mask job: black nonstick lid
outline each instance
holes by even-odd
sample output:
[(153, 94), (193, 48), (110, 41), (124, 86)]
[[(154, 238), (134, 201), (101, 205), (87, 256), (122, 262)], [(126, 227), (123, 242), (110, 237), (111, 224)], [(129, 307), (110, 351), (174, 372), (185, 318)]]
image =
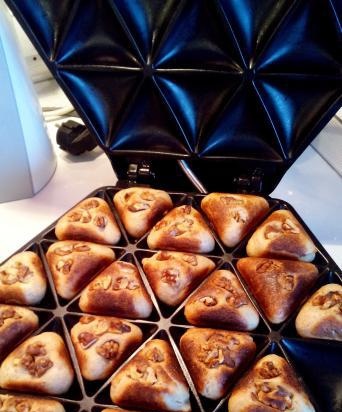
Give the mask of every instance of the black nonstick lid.
[(209, 190), (242, 190), (270, 193), (286, 171), (341, 106), (342, 98), (341, 8), (335, 0), (60, 0), (5, 0), (37, 48), (44, 60), (90, 130), (109, 157), (120, 180), (133, 170), (138, 176), (140, 168), (160, 181), (170, 180), (176, 189), (179, 160), (190, 169)]

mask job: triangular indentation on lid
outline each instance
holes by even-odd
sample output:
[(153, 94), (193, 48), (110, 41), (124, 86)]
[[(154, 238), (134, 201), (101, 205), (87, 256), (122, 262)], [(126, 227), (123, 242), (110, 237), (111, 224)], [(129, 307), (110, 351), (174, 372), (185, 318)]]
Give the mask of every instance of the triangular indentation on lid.
[(319, 123), (324, 115), (336, 102), (341, 95), (340, 81), (332, 79), (326, 79), (320, 82), (316, 77), (288, 76), (274, 76), (260, 75), (259, 80), (256, 80), (256, 86), (267, 111), (271, 118), (285, 152), (290, 158), (297, 156), (296, 152), (301, 149), (305, 148), (309, 141), (303, 141), (303, 136), (313, 136), (312, 132)]
[(220, 0), (220, 4), (225, 15), (237, 39), (247, 67), (253, 66), (260, 52), (282, 17), (288, 6), (289, 2), (285, 0), (274, 2), (274, 0), (259, 0), (256, 2), (253, 0), (240, 0), (237, 2), (226, 0)]
[(228, 75), (227, 73), (217, 74), (194, 72), (179, 72), (173, 71), (163, 72), (159, 71), (155, 78), (157, 83), (180, 123), (191, 145), (192, 151), (196, 151), (198, 140), (201, 136), (206, 134), (206, 131), (210, 126), (214, 118), (220, 111), (229, 98), (235, 93), (241, 82), (241, 77)]
[(68, 70), (64, 68), (60, 73), (63, 82), (68, 90), (72, 92), (77, 100), (77, 109), (81, 113), (88, 119), (97, 137), (103, 145), (107, 146), (109, 138), (117, 126), (131, 98), (134, 91), (141, 81), (141, 76), (140, 72), (118, 71), (114, 73), (110, 71), (100, 71)]
[[(18, 7), (18, 12), (24, 16), (25, 22), (31, 30), (33, 30), (35, 34), (35, 38), (38, 42), (46, 55), (50, 57), (54, 55), (55, 48), (63, 34), (65, 25), (61, 26), (58, 22), (62, 21), (66, 24), (70, 16), (74, 4), (74, 0), (61, 0), (57, 2), (41, 0), (34, 0), (34, 7), (31, 2), (20, 2), (20, 7)], [(34, 8), (34, 13), (32, 12), (32, 8)], [(17, 8), (14, 4), (13, 8)]]
[(221, 157), (229, 156), (255, 159), (274, 160), (281, 160), (284, 156), (281, 146), (267, 116), (261, 106), (260, 101), (253, 87), (247, 85), (241, 88), (223, 110), (210, 133), (206, 136), (200, 139), (198, 150), (201, 156), (216, 157)]
[(341, 27), (329, 1), (321, 0), (312, 1), (308, 0), (298, 1), (294, 9), (289, 14), (282, 23), (279, 28), (262, 54), (258, 63), (258, 70), (263, 72), (282, 73), (294, 73), (330, 75), (341, 75)]
[(143, 58), (146, 63), (150, 62), (155, 50), (158, 46), (170, 19), (179, 5), (179, 1), (175, 0), (154, 0), (149, 2), (139, 1), (141, 2), (123, 1), (115, 2), (115, 6), (118, 10), (125, 22), (138, 47)]
[(110, 145), (111, 151), (128, 151), (132, 150), (136, 152), (141, 151), (145, 153), (151, 152), (155, 153), (180, 154), (187, 154), (189, 150), (189, 145), (171, 112), (152, 79), (146, 79), (139, 91), (134, 101), (126, 113), (119, 127), (115, 132)]
[(316, 267), (310, 263), (286, 260), (258, 258), (249, 258), (241, 258), (237, 263), (237, 267), (250, 289), (255, 298), (263, 310), (270, 322), (278, 324), (287, 319), (304, 298), (318, 277), (318, 271)]
[(58, 47), (58, 54), (56, 59), (59, 64), (80, 65), (97, 65), (133, 67), (137, 68), (141, 66), (138, 60), (136, 51), (115, 14), (113, 9), (106, 0), (101, 2), (95, 1), (86, 2), (80, 1), (77, 8), (73, 21), (63, 39), (63, 43)]
[(238, 73), (241, 71), (240, 57), (235, 46), (235, 41), (232, 34), (229, 29), (224, 23), (221, 15), (214, 2), (209, 2), (202, 0), (190, 0), (184, 3), (184, 6), (174, 22), (155, 59), (155, 66), (158, 68), (171, 68), (182, 69), (187, 68), (196, 69), (218, 69)]

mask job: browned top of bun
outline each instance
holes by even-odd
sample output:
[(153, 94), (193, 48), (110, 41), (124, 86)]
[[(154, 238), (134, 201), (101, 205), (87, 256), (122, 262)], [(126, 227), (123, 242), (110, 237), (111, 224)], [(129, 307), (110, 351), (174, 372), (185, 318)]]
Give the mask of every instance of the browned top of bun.
[(107, 244), (115, 244), (120, 240), (121, 234), (110, 208), (106, 201), (97, 197), (92, 197), (84, 200), (79, 203), (58, 220), (55, 229), (56, 237), (60, 240), (79, 240)]
[(287, 260), (260, 258), (250, 258), (241, 258), (237, 264), (238, 269), (247, 283), (253, 294), (265, 313), (268, 319), (274, 323), (279, 323), (285, 320), (306, 295), (308, 291), (318, 276), (318, 270), (313, 264), (304, 262)]
[(211, 193), (203, 198), (201, 205), (202, 210), (204, 211), (214, 226), (220, 238), (226, 246), (231, 247), (235, 246), (248, 232), (253, 225), (266, 213), (269, 208), (268, 202), (262, 197), (253, 195), (222, 193)]
[(277, 210), (270, 215), (257, 229), (249, 240), (246, 248), (248, 256), (293, 259), (297, 259), (309, 262), (313, 260), (316, 252), (316, 248), (312, 241), (302, 226), (295, 217), (289, 210)]
[(148, 248), (155, 249), (163, 249), (183, 251), (198, 253), (207, 253), (214, 250), (215, 242), (210, 230), (199, 212), (190, 205), (183, 205), (173, 209), (154, 226), (147, 238)]
[(178, 364), (175, 356), (169, 343), (163, 340), (157, 339), (153, 339), (145, 344), (145, 346), (114, 376), (111, 386), (111, 398), (114, 403), (122, 407), (137, 408), (142, 408), (151, 411), (166, 410), (187, 412), (191, 410), (189, 399), (189, 390), (184, 377)]
[(190, 323), (201, 326), (210, 326), (213, 324), (223, 327), (240, 330), (253, 330), (258, 324), (259, 320), (259, 316), (242, 287), (236, 276), (231, 272), (227, 270), (216, 270), (207, 278), (189, 299), (185, 306), (185, 316)]
[(114, 204), (127, 231), (130, 235), (136, 238), (143, 236), (173, 205), (171, 198), (165, 191), (148, 188), (132, 187), (133, 188), (123, 189), (116, 193), (113, 200)]

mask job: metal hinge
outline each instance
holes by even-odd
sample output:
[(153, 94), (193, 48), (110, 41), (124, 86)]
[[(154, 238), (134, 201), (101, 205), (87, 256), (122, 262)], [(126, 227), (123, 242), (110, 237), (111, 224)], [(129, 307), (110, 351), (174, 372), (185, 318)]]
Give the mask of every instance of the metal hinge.
[(141, 161), (134, 163), (130, 163), (128, 166), (127, 174), (129, 182), (132, 183), (149, 183), (155, 179), (155, 175), (153, 171), (152, 170), (151, 165), (149, 162), (145, 161)]
[(258, 168), (256, 169), (255, 169), (251, 175), (245, 175), (239, 176), (234, 178), (233, 183), (237, 190), (237, 192), (260, 193), (262, 192), (263, 188), (263, 180), (264, 174), (262, 170)]

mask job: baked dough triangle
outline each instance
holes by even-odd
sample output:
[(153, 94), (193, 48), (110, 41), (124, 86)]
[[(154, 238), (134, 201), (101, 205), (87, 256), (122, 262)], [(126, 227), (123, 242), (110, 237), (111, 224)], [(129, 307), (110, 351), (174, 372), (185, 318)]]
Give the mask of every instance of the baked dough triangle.
[(139, 327), (129, 322), (113, 317), (104, 317), (87, 315), (81, 317), (79, 321), (71, 328), (71, 337), (76, 353), (82, 376), (86, 379), (91, 380), (105, 379), (110, 376), (119, 365), (142, 341), (142, 332)]
[(245, 280), (255, 298), (263, 310), (270, 322), (277, 324), (285, 321), (307, 294), (308, 291), (318, 277), (318, 270), (313, 264), (305, 262), (285, 260), (261, 258), (250, 258), (241, 258), (237, 263), (237, 268)]
[(180, 350), (187, 366), (195, 386), (199, 394), (210, 399), (216, 400), (226, 395), (228, 389), (234, 381), (234, 377), (254, 356), (256, 350), (256, 346), (251, 336), (242, 333), (213, 329), (192, 328), (187, 330), (182, 336), (180, 340)]
[(314, 260), (316, 251), (316, 247), (302, 226), (290, 211), (286, 210), (277, 210), (270, 215), (257, 229), (249, 240), (246, 248), (248, 256), (257, 257), (263, 257), (291, 259), (296, 259), (309, 262)]
[(174, 206), (170, 197), (165, 191), (147, 188), (133, 187), (132, 188), (124, 189), (116, 193), (113, 199), (115, 206), (127, 232), (134, 238), (139, 238), (149, 231), (156, 222), (169, 210)]
[(160, 339), (154, 339), (146, 343), (143, 348), (114, 376), (111, 385), (110, 396), (113, 402), (121, 407), (136, 408), (151, 411), (163, 411), (186, 412), (191, 410), (189, 396), (189, 389), (172, 349), (169, 343)]
[(264, 412), (290, 411), (299, 412), (314, 412), (314, 409), (308, 397), (291, 367), (284, 358), (277, 355), (271, 354), (260, 359), (255, 365), (241, 380), (234, 388), (228, 402), (228, 408), (229, 412), (243, 412), (247, 411)]
[(21, 391), (26, 391), (56, 395), (67, 392), (73, 381), (74, 377), (74, 373), (66, 347), (63, 340), (57, 333), (51, 332), (45, 332), (31, 337), (22, 343), (7, 356), (0, 367), (0, 387), (7, 389), (11, 389)]
[(12, 395), (4, 395), (0, 394), (0, 412), (66, 412), (62, 404), (54, 400), (50, 399), (46, 399), (28, 396)]
[(229, 329), (242, 330), (246, 331), (255, 329), (259, 322), (259, 316), (257, 312), (246, 294), (236, 276), (231, 272), (227, 270), (216, 270), (207, 278), (189, 299), (186, 304), (184, 314), (189, 323), (199, 326), (210, 326), (215, 325)]
[(224, 193), (212, 193), (202, 198), (201, 207), (213, 225), (222, 242), (228, 247), (233, 247), (237, 245), (248, 232), (253, 225), (269, 210), (269, 204), (265, 199), (259, 196), (251, 195), (243, 195)]
[(150, 298), (143, 284), (138, 270), (135, 265), (122, 261), (118, 261), (111, 264), (94, 279), (93, 279), (83, 291), (80, 298), (79, 305), (83, 312), (116, 316), (128, 318), (146, 318), (150, 316), (153, 306)]
[(73, 241), (68, 240), (53, 243), (49, 248), (46, 254), (47, 261), (51, 272), (58, 295), (66, 299), (71, 299), (98, 273), (114, 261), (115, 257), (114, 251), (108, 247), (88, 242)]
[(70, 210), (63, 216), (58, 221), (55, 227), (55, 231), (56, 237), (60, 240), (81, 240), (104, 244), (109, 244), (113, 245), (118, 243), (121, 237), (121, 233), (112, 213), (106, 201), (100, 198), (92, 197), (82, 201)]
[(210, 230), (199, 212), (190, 205), (183, 205), (173, 209), (156, 224), (152, 229), (147, 238), (147, 242), (150, 249), (162, 249), (182, 251), (197, 253), (209, 253), (215, 248), (215, 241)]
[(32, 311), (23, 307), (4, 305), (0, 304), (0, 360), (25, 337), (38, 328), (39, 322), (38, 316)]
[(188, 253), (178, 252), (161, 251), (148, 258), (144, 258), (142, 261), (143, 268), (151, 286), (158, 298), (167, 305), (174, 306), (182, 302), (193, 289), (214, 269), (215, 265), (213, 261), (203, 256)]
[(31, 251), (25, 251), (16, 254), (6, 261), (4, 264), (0, 266), (0, 302), (3, 303), (15, 304), (34, 305), (40, 302), (46, 293), (47, 283), (46, 277), (41, 260), (37, 254)]
[(342, 287), (340, 284), (332, 283), (323, 286), (315, 292), (303, 306), (297, 316), (295, 324), (298, 334), (303, 337), (311, 338), (328, 339), (342, 341)]

